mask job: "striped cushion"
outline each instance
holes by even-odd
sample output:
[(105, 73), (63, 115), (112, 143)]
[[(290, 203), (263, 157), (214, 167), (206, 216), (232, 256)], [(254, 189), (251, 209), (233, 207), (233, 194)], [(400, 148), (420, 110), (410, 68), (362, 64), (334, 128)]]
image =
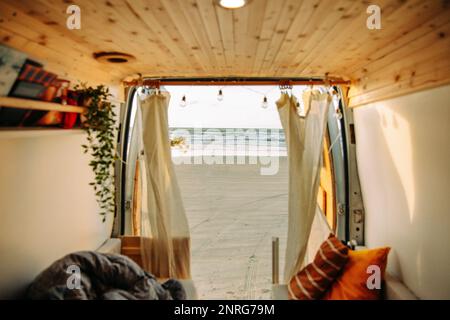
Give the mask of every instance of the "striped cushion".
[(322, 243), (315, 257), (313, 262), (309, 264), (290, 280), (288, 287), (289, 295), (289, 299), (294, 300), (304, 300), (319, 299), (323, 294), (331, 285), (345, 265), (348, 259), (348, 248), (342, 244), (340, 240), (331, 234), (330, 235), (327, 240)]

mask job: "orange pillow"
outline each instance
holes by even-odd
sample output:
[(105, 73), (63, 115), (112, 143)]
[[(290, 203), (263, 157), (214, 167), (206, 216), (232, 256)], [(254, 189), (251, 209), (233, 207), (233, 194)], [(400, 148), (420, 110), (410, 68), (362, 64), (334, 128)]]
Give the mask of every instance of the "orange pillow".
[(330, 289), (326, 293), (323, 298), (326, 300), (374, 300), (381, 299), (381, 289), (374, 288), (370, 289), (367, 282), (372, 285), (374, 284), (373, 280), (377, 273), (371, 268), (369, 266), (379, 266), (380, 283), (383, 283), (384, 279), (384, 275), (386, 267), (388, 254), (391, 248), (387, 247), (374, 249), (357, 251), (349, 250), (348, 253), (349, 259), (341, 274), (332, 285)]
[(330, 286), (336, 278), (348, 260), (347, 251), (348, 253), (348, 248), (342, 244), (340, 240), (331, 234), (326, 241), (322, 243), (315, 257), (313, 262), (309, 264), (304, 268), (295, 276), (291, 279), (288, 285), (289, 299), (301, 300), (310, 299), (319, 299)]

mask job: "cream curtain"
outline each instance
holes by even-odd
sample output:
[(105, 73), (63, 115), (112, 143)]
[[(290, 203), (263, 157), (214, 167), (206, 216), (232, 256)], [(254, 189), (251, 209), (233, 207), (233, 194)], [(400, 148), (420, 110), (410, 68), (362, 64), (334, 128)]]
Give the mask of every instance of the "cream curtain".
[[(316, 90), (306, 90), (303, 95), (304, 115), (299, 115), (296, 97), (284, 93), (277, 102), (278, 111), (285, 134), (288, 152), (289, 176), (288, 231), (287, 246), (286, 250), (284, 279), (286, 283), (302, 268), (307, 252), (307, 247), (314, 219), (318, 211), (317, 204), (317, 196), (320, 179), (320, 170), (322, 163), (323, 141), (328, 109), (331, 99), (328, 93), (322, 93)], [(319, 219), (317, 222), (319, 227), (324, 226)]]
[(168, 108), (170, 97), (168, 92), (152, 93), (139, 100), (138, 124), (141, 128), (142, 136), (142, 153), (140, 163), (140, 167), (143, 173), (142, 180), (142, 189), (143, 199), (141, 217), (141, 254), (144, 269), (160, 278), (172, 278), (185, 279), (190, 278), (190, 239), (188, 223), (172, 162), (168, 126)]
[(307, 248), (305, 257), (304, 262), (306, 264), (312, 262), (319, 249), (320, 245), (327, 239), (330, 233), (334, 233), (330, 227), (327, 220), (325, 215), (322, 211), (319, 205), (316, 206), (315, 214), (311, 228), (309, 239), (307, 244)]

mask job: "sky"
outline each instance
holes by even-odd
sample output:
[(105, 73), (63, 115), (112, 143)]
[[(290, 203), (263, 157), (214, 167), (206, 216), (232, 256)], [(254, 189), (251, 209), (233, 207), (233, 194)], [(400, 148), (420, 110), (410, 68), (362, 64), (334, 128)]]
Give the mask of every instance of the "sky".
[[(223, 87), (217, 86), (167, 86), (166, 89), (170, 92), (171, 96), (169, 107), (169, 127), (176, 127), (224, 128), (281, 128), (281, 125), (275, 102), (280, 98), (280, 91), (278, 86), (227, 86)], [(300, 98), (302, 91), (307, 87), (303, 86), (296, 86), (293, 90), (293, 94)], [(266, 109), (262, 108), (263, 99), (266, 94), (268, 101), (268, 106)], [(183, 107), (179, 106), (184, 94), (186, 97), (187, 106)], [(223, 101), (218, 101), (218, 94), (220, 89), (222, 89), (223, 95)]]

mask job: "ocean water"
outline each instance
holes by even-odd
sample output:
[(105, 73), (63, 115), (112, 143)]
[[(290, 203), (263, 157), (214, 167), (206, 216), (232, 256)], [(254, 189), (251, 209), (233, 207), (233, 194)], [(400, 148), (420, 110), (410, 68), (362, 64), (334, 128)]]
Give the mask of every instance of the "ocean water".
[(172, 157), (224, 156), (275, 157), (285, 157), (287, 154), (285, 136), (282, 129), (264, 128), (190, 128), (170, 127), (169, 132), (171, 140), (181, 138), (185, 140), (181, 145), (172, 147)]

